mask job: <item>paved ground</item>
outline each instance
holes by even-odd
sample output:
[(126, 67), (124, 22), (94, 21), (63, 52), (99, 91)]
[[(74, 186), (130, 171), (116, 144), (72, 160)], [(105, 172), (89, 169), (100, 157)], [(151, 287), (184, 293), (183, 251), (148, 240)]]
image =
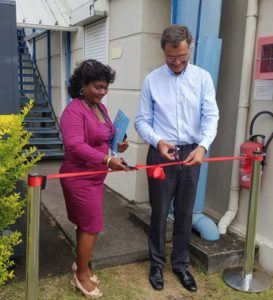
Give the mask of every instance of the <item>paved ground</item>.
[[(40, 278), (49, 276), (54, 275), (61, 275), (69, 271), (70, 266), (74, 256), (73, 253), (73, 248), (74, 248), (63, 234), (52, 218), (48, 214), (43, 208), (41, 211), (40, 238)], [(16, 279), (21, 280), (25, 279), (25, 256), (21, 256), (16, 258), (16, 262), (15, 273)]]
[[(147, 238), (143, 230), (134, 224), (129, 219), (129, 213), (130, 205), (129, 203), (105, 186), (104, 201), (104, 230), (99, 236), (94, 250), (94, 254), (91, 261), (93, 269), (97, 269), (122, 264), (145, 260), (148, 258)], [(40, 240), (40, 277), (51, 275), (57, 275), (69, 271), (73, 258), (73, 254), (75, 243), (75, 230), (74, 225), (67, 220), (63, 196), (59, 180), (47, 180), (46, 189), (42, 191), (41, 202), (42, 202)], [(49, 161), (41, 161), (32, 171), (37, 171), (43, 175), (58, 173), (61, 161)], [(25, 277), (25, 260), (21, 257), (17, 262), (17, 266), (15, 270), (16, 277), (19, 279)]]
[[(103, 201), (104, 219), (104, 231), (100, 233), (96, 243), (91, 263), (93, 269), (97, 269), (136, 262), (148, 259), (148, 253), (147, 236), (142, 227), (141, 222), (132, 222), (132, 207), (137, 208), (131, 205), (124, 199), (106, 187)], [(75, 246), (75, 226), (67, 220), (66, 211), (62, 192), (59, 180), (54, 179), (47, 182), (45, 190), (42, 191), (41, 196), (42, 209), (41, 211), (40, 254), (40, 277), (51, 275), (55, 275), (62, 274), (70, 270), (71, 264), (73, 260), (73, 253)], [(235, 237), (228, 235), (223, 236), (219, 241), (213, 242), (203, 241), (200, 237), (193, 233), (192, 236), (191, 251), (193, 262), (196, 261), (197, 265), (203, 267), (208, 270), (219, 271), (228, 266), (237, 266), (242, 259), (243, 251), (243, 242)], [(58, 173), (61, 161), (57, 160), (55, 161), (50, 160), (40, 162), (32, 171), (39, 172), (43, 175)], [(20, 258), (17, 263), (15, 275), (19, 278), (24, 278), (25, 270), (24, 258)], [(146, 214), (144, 222), (146, 227), (149, 226), (149, 214)], [(147, 210), (147, 207), (142, 207), (141, 211)]]

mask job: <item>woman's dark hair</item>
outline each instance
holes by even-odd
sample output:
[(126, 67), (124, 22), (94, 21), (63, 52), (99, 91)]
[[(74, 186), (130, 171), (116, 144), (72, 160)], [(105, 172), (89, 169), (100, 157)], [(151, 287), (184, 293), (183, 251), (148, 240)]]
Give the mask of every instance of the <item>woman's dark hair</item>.
[(110, 66), (102, 64), (101, 62), (91, 59), (87, 59), (89, 60), (82, 61), (79, 66), (76, 67), (72, 75), (69, 80), (68, 90), (68, 94), (69, 94), (71, 98), (82, 98), (80, 91), (83, 85), (87, 85), (91, 82), (96, 81), (101, 81), (99, 80), (105, 81), (109, 84), (114, 82), (115, 78), (115, 72)]
[(168, 42), (169, 43), (174, 47), (176, 48), (182, 41), (186, 40), (186, 41), (189, 47), (192, 41), (192, 37), (191, 33), (187, 27), (186, 26), (176, 25), (171, 25), (171, 26), (165, 29), (162, 34), (161, 41), (161, 47), (164, 51), (165, 50), (165, 46)]

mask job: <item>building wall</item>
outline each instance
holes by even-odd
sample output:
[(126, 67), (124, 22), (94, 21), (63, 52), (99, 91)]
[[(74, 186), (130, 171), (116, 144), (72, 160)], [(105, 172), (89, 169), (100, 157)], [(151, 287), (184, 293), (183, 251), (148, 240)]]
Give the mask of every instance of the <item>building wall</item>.
[(75, 67), (83, 60), (84, 54), (84, 48), (83, 50), (84, 44), (84, 31), (83, 27), (78, 27), (78, 31), (74, 33), (71, 33), (71, 73), (72, 73)]
[(35, 41), (36, 45), (36, 63), (43, 82), (47, 90), (48, 85), (47, 68), (47, 42), (46, 33), (37, 37)]
[(66, 86), (65, 81), (66, 83), (65, 72), (66, 67), (65, 64), (65, 33), (60, 31), (56, 32), (51, 32), (51, 88), (52, 98), (51, 102), (55, 113), (58, 119), (62, 112), (62, 111), (66, 104)]
[[(151, 71), (161, 65), (164, 61), (163, 54), (160, 47), (160, 37), (164, 28), (169, 25), (170, 19), (170, 0), (116, 0), (109, 2), (109, 9), (108, 13), (109, 23), (109, 50), (108, 63), (116, 70), (117, 74), (115, 83), (110, 86), (107, 102), (108, 111), (113, 120), (119, 108), (130, 118), (130, 125), (127, 133), (130, 146), (128, 151), (122, 155), (130, 164), (141, 163), (145, 163), (147, 150), (147, 146), (138, 136), (134, 129), (133, 124), (138, 104), (139, 94), (144, 77)], [(52, 98), (53, 106), (57, 116), (59, 118), (66, 104), (65, 93), (65, 69), (63, 66), (65, 43), (65, 38), (59, 32), (51, 32)], [(148, 195), (146, 174), (143, 170), (138, 172), (111, 174), (106, 178), (106, 184), (111, 188), (119, 193), (130, 201), (143, 202), (148, 202)], [(71, 73), (84, 56), (84, 27), (78, 27), (77, 33), (71, 33)], [(46, 36), (42, 36), (37, 43), (37, 63), (41, 72), (44, 82), (47, 88)], [(120, 48), (122, 52), (121, 58), (116, 58), (115, 51)], [(75, 6), (72, 9), (76, 9), (81, 5)]]
[[(247, 5), (247, 1), (236, 1), (224, 0), (222, 12), (221, 33), (223, 39), (223, 43), (221, 65), (217, 95), (220, 112), (219, 132), (212, 149), (212, 156), (232, 155), (235, 136), (237, 103), (239, 98), (240, 79), (245, 25), (245, 18)], [(256, 240), (260, 247), (259, 262), (262, 268), (268, 272), (273, 274), (273, 265), (272, 261), (273, 253), (273, 242), (272, 219), (273, 203), (272, 199), (273, 191), (273, 186), (271, 180), (273, 176), (273, 144), (271, 144), (267, 152), (266, 163), (263, 173), (261, 191), (257, 213)], [(232, 164), (228, 162), (224, 163), (211, 164), (208, 180), (208, 185), (206, 197), (206, 210), (218, 219), (223, 215), (228, 205), (231, 170)], [(259, 6), (257, 32), (257, 37), (268, 36), (273, 36), (273, 22), (272, 20), (273, 2), (269, 0), (261, 0)], [(246, 225), (248, 213), (249, 197), (249, 190), (241, 189), (240, 193), (238, 214), (228, 229), (244, 236), (246, 231)], [(254, 115), (263, 110), (268, 110), (273, 112), (273, 101), (260, 101), (254, 100), (255, 65), (256, 61), (257, 43), (253, 63), (254, 67), (253, 70), (252, 83), (246, 140), (249, 135), (249, 125)], [(257, 119), (254, 128), (254, 134), (264, 134), (268, 137), (272, 133), (273, 121), (271, 117), (267, 116), (262, 116)]]
[[(66, 95), (65, 72), (65, 33), (58, 31), (50, 31), (51, 55), (51, 103), (57, 118), (59, 118), (66, 103)], [(48, 90), (48, 70), (47, 47), (47, 35), (46, 33), (36, 38), (36, 63), (43, 82), (47, 92)]]
[[(260, 263), (264, 269), (272, 273), (273, 275), (273, 264), (272, 260), (273, 254), (273, 239), (272, 222), (273, 202), (272, 200), (273, 190), (272, 180), (273, 176), (273, 143), (271, 143), (268, 149), (266, 159), (266, 164), (262, 176), (262, 181), (261, 192), (258, 206), (257, 217), (257, 240), (260, 245)], [(253, 64), (254, 64), (253, 75), (255, 73), (255, 66), (257, 54), (257, 42), (259, 37), (269, 36), (273, 36), (273, 22), (272, 18), (273, 2), (269, 0), (259, 1), (259, 8), (256, 45), (254, 60)], [(250, 99), (250, 103), (248, 124), (248, 128), (253, 117), (259, 112), (265, 110), (273, 112), (273, 101), (263, 101), (254, 99), (254, 89), (255, 77), (253, 76)], [(249, 198), (249, 191), (243, 190), (240, 196), (240, 202), (239, 211), (234, 226), (240, 229), (245, 227), (246, 217), (247, 219), (246, 212), (248, 208)], [(261, 115), (256, 121), (254, 127), (254, 134), (265, 134), (267, 138), (270, 136), (273, 130), (273, 118), (266, 115)]]
[[(130, 124), (127, 133), (130, 146), (128, 150), (122, 155), (130, 164), (145, 163), (147, 150), (147, 145), (141, 141), (134, 129), (133, 125), (134, 119), (138, 105), (139, 94), (144, 77), (151, 71), (161, 65), (164, 61), (162, 52), (160, 48), (160, 37), (164, 28), (169, 25), (170, 19), (170, 1), (162, 0), (117, 0), (110, 1), (109, 24), (109, 64), (116, 70), (117, 74), (115, 83), (111, 85), (108, 97), (108, 111), (113, 119), (120, 108), (130, 119)], [(129, 200), (135, 201), (139, 203), (148, 201), (148, 195), (146, 174), (143, 170), (137, 172), (110, 174), (106, 180), (106, 184), (113, 189)], [(119, 58), (116, 54), (118, 52), (123, 52)]]
[[(51, 102), (53, 106), (54, 111), (58, 119), (60, 118), (61, 114), (67, 103), (67, 99), (66, 64), (66, 58), (65, 54), (66, 50), (66, 33), (59, 31), (51, 31), (50, 35), (51, 51), (51, 94), (52, 92)], [(47, 57), (47, 37), (46, 33), (36, 38), (36, 62), (41, 76), (46, 89), (48, 89), (48, 80)], [(77, 32), (71, 32), (71, 73), (73, 70), (79, 62), (83, 60), (83, 28), (79, 27)]]
[[(224, 0), (222, 6), (222, 10), (220, 30), (220, 37), (222, 40), (222, 47), (220, 67), (218, 81), (217, 93), (216, 97), (219, 108), (219, 113), (220, 117), (217, 135), (212, 145), (210, 156), (233, 156), (236, 125), (238, 103), (243, 49), (245, 26), (246, 4), (246, 0), (239, 1), (233, 0)], [(219, 163), (213, 163), (209, 164), (209, 169), (207, 185), (206, 200), (206, 210), (218, 218), (222, 216), (226, 210), (228, 205), (230, 181), (231, 177), (232, 162), (223, 162)]]

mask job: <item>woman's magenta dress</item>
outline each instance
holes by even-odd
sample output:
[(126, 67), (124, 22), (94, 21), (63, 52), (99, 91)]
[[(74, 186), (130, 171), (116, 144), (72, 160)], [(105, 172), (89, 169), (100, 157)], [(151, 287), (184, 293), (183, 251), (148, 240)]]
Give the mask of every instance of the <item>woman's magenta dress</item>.
[[(108, 153), (109, 143), (114, 134), (114, 129), (106, 109), (104, 105), (100, 103), (99, 107), (105, 119), (105, 123), (101, 123), (97, 118), (94, 111), (89, 108), (79, 99), (73, 99), (65, 109), (61, 117), (60, 125), (65, 151), (65, 155), (63, 163), (60, 169), (60, 173), (93, 171), (100, 170), (106, 170), (109, 168), (101, 163)], [(63, 178), (61, 182), (66, 205), (68, 218), (72, 223), (76, 224), (78, 229), (82, 232), (93, 233), (99, 233), (103, 228), (102, 208), (103, 188), (103, 184), (106, 174), (101, 174), (97, 175)]]

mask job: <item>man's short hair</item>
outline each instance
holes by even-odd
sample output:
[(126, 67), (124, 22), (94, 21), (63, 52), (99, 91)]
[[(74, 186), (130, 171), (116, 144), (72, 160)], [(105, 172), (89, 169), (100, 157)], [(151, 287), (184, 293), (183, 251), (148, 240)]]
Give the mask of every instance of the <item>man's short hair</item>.
[(178, 47), (178, 46), (182, 41), (186, 40), (186, 41), (189, 47), (192, 41), (192, 35), (188, 28), (186, 26), (176, 25), (171, 25), (163, 31), (161, 39), (161, 48), (164, 50), (167, 43), (171, 44), (174, 48)]

